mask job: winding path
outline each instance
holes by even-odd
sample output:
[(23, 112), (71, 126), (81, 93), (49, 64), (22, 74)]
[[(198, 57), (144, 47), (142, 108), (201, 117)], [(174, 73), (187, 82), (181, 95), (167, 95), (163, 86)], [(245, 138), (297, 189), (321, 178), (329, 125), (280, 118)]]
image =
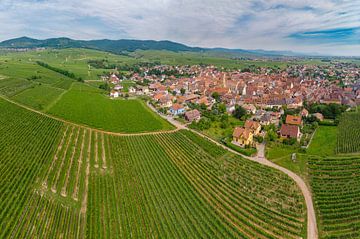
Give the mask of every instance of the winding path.
[(148, 103), (149, 108), (158, 114), (159, 116), (168, 121), (177, 128), (173, 130), (163, 131), (150, 132), (138, 133), (118, 133), (101, 130), (78, 124), (50, 115), (40, 111), (35, 110), (31, 108), (18, 103), (1, 95), (0, 94), (0, 98), (5, 100), (18, 106), (28, 110), (42, 115), (62, 122), (68, 124), (82, 128), (88, 129), (93, 131), (116, 136), (128, 136), (151, 135), (165, 133), (172, 133), (178, 131), (182, 129), (187, 129), (200, 136), (205, 138), (230, 152), (238, 155), (249, 160), (257, 162), (269, 167), (279, 170), (287, 175), (294, 180), (301, 190), (304, 197), (307, 209), (307, 239), (318, 239), (317, 225), (314, 207), (311, 193), (303, 179), (296, 174), (291, 171), (276, 164), (266, 159), (265, 154), (265, 144), (259, 144), (257, 148), (258, 148), (258, 154), (254, 157), (246, 156), (236, 151), (231, 149), (226, 146), (203, 134), (199, 132), (189, 128), (179, 122), (175, 120), (171, 117), (158, 113), (156, 109), (149, 104)]
[(303, 179), (299, 176), (293, 172), (274, 163), (266, 159), (265, 154), (265, 143), (259, 144), (257, 145), (258, 153), (255, 157), (246, 156), (236, 151), (231, 149), (226, 146), (199, 132), (192, 129), (188, 129), (198, 135), (207, 139), (230, 152), (238, 155), (249, 160), (257, 162), (269, 167), (279, 170), (287, 175), (295, 181), (299, 188), (300, 188), (305, 200), (307, 211), (307, 239), (318, 239), (318, 234), (316, 217), (311, 193)]
[[(299, 188), (300, 188), (305, 200), (307, 211), (307, 239), (318, 239), (318, 234), (316, 217), (311, 193), (308, 187), (302, 178), (293, 172), (274, 163), (266, 159), (265, 154), (265, 143), (259, 144), (257, 145), (258, 153), (255, 157), (246, 156), (234, 150), (201, 133), (195, 130), (189, 128), (179, 122), (175, 120), (171, 117), (163, 115), (164, 114), (158, 114), (163, 118), (167, 120), (171, 123), (176, 126), (178, 130), (181, 129), (185, 129), (189, 130), (198, 135), (205, 138), (230, 152), (238, 155), (249, 160), (257, 162), (269, 167), (279, 170), (287, 175), (295, 181)], [(153, 111), (158, 113), (149, 103), (148, 105)]]

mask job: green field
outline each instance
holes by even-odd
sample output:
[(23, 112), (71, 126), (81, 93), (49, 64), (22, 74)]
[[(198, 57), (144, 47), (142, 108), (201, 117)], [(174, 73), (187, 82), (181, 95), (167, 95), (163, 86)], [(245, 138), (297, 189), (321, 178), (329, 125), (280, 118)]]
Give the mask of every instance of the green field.
[(333, 126), (319, 126), (319, 128), (317, 129), (312, 141), (307, 150), (307, 153), (313, 155), (327, 156), (331, 156), (335, 154), (335, 150), (337, 141), (337, 127)]
[(131, 133), (138, 132), (144, 132), (164, 130), (173, 129), (173, 126), (166, 121), (162, 119), (148, 108), (141, 100), (115, 100), (111, 99), (103, 92), (99, 89), (80, 83), (74, 83), (73, 87), (66, 93), (62, 97), (55, 105), (48, 110), (49, 113), (68, 120), (78, 123), (83, 124), (104, 130), (115, 132)]
[(12, 97), (12, 99), (22, 104), (30, 107), (37, 110), (46, 110), (48, 106), (61, 96), (61, 94), (65, 92), (65, 91), (59, 88), (52, 87), (44, 85), (36, 85)]
[(306, 210), (301, 192), (292, 180), (278, 171), (233, 155), (205, 140), (187, 131), (140, 136), (114, 136), (93, 130), (65, 124), (26, 110), (0, 99), (0, 131), (1, 135), (0, 168), (2, 179), (0, 186), (0, 238), (176, 238), (297, 238), (304, 237), (306, 230)]

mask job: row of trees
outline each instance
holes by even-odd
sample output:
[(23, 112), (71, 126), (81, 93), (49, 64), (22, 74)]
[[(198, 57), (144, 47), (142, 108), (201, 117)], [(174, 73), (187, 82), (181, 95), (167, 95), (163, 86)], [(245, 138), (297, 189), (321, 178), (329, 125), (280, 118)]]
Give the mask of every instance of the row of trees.
[(73, 73), (66, 70), (55, 67), (43, 62), (39, 61), (37, 61), (37, 64), (43, 67), (58, 73), (70, 78), (76, 80), (80, 82), (84, 82), (84, 80), (80, 77), (78, 77)]

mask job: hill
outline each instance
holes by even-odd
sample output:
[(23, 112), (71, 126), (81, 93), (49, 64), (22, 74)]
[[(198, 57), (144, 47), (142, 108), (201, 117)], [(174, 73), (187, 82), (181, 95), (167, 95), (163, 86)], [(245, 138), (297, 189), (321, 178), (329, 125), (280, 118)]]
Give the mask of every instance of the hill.
[(55, 48), (59, 49), (68, 48), (84, 48), (93, 49), (110, 52), (117, 54), (123, 54), (129, 52), (133, 52), (137, 50), (164, 50), (176, 52), (204, 52), (214, 54), (228, 55), (230, 57), (253, 57), (258, 56), (268, 57), (287, 56), (304, 56), (304, 54), (291, 52), (292, 51), (277, 51), (255, 50), (232, 49), (222, 48), (211, 48), (191, 47), (180, 43), (169, 41), (139, 40), (124, 39), (118, 40), (110, 40), (106, 39), (98, 40), (75, 40), (68, 38), (55, 38), (40, 40), (27, 37), (18, 38), (7, 40), (0, 43), (0, 48)]

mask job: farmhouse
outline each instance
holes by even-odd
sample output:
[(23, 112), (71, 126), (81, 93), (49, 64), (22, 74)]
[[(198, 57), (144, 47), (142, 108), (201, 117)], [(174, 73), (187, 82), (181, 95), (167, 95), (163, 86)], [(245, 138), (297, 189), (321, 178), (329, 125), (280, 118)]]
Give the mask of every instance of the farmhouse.
[(243, 127), (236, 127), (233, 132), (233, 143), (242, 147), (252, 145), (253, 143), (253, 134), (250, 130)]
[(200, 120), (201, 116), (200, 112), (196, 109), (189, 111), (185, 113), (185, 119), (190, 122), (195, 121), (196, 121)]
[(296, 138), (298, 141), (300, 138), (300, 130), (298, 126), (297, 125), (293, 125), (283, 124), (280, 130), (280, 136), (283, 138)]
[(287, 115), (286, 120), (286, 124), (293, 125), (301, 126), (300, 125), (302, 124), (302, 120), (300, 116)]

